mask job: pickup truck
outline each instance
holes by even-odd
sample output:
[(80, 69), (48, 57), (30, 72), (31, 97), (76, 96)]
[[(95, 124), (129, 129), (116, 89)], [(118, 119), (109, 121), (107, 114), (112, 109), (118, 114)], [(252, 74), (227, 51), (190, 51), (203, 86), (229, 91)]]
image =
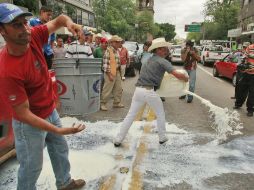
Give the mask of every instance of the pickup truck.
[(227, 49), (226, 49), (219, 45), (215, 45), (217, 46), (204, 46), (201, 52), (201, 63), (205, 66), (209, 64), (214, 64), (215, 61), (220, 60), (221, 60), (229, 54), (231, 52)]

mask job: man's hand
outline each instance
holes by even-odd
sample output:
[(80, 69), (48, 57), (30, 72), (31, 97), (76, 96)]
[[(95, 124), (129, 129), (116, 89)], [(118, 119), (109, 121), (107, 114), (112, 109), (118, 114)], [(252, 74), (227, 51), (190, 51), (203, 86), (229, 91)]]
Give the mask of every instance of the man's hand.
[(252, 69), (248, 69), (243, 72), (245, 72), (249, 74), (254, 74), (254, 68), (250, 68)]
[(75, 123), (73, 123), (72, 127), (66, 128), (57, 128), (56, 133), (62, 135), (74, 134), (82, 131), (86, 128), (86, 126), (82, 124), (80, 124), (76, 126), (75, 127)]
[(74, 35), (72, 36), (77, 36), (82, 30), (82, 26), (74, 23), (71, 21), (67, 21), (66, 26), (69, 31)]

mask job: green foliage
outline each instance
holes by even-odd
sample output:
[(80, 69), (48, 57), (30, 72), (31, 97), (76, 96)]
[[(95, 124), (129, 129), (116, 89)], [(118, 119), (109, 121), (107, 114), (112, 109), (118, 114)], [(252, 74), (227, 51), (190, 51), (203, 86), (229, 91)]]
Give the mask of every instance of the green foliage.
[(111, 33), (112, 34), (116, 34), (124, 38), (129, 38), (133, 35), (134, 31), (134, 27), (136, 22), (135, 10), (135, 6), (134, 2), (127, 0), (94, 0), (93, 3), (93, 7), (96, 17), (96, 24), (98, 28), (98, 29), (102, 29)]
[(13, 0), (13, 4), (24, 7), (29, 8), (27, 9), (31, 12), (38, 12), (38, 1), (36, 0)]
[(206, 21), (205, 25), (205, 34), (206, 38), (204, 39), (227, 39), (227, 34), (228, 30), (233, 29), (237, 27), (238, 19), (238, 13), (240, 9), (240, 1), (238, 0), (207, 0), (206, 4), (205, 5), (205, 11), (204, 11), (206, 18), (210, 18), (210, 22)]
[(175, 36), (176, 35), (175, 30), (175, 26), (171, 24), (167, 23), (164, 23), (160, 24), (156, 23), (156, 26), (158, 26), (159, 30), (156, 36), (157, 37), (165, 37), (166, 41), (171, 41)]
[(199, 42), (202, 38), (202, 34), (197, 32), (189, 32), (187, 35), (187, 40), (195, 40), (195, 42)]

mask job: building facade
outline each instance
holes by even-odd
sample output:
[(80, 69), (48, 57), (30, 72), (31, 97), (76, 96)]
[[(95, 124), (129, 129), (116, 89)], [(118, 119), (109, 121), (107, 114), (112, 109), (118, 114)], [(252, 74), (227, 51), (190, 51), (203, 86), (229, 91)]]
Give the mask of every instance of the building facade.
[(92, 0), (48, 0), (47, 2), (48, 6), (52, 6), (54, 14), (54, 16), (61, 15), (59, 14), (63, 13), (67, 15), (72, 18), (72, 19), (75, 23), (93, 28), (95, 28), (95, 17), (94, 13), (92, 9)]
[(242, 30), (242, 36), (246, 36), (246, 38), (249, 38), (253, 43), (254, 41), (254, 0), (241, 0), (241, 9), (239, 15), (239, 26)]

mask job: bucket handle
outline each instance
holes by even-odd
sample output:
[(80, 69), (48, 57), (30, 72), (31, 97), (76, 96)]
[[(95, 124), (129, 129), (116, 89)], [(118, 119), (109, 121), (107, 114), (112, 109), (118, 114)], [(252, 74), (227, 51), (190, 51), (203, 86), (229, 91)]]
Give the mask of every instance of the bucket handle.
[(77, 56), (75, 68), (77, 69), (79, 66), (80, 62), (78, 48), (78, 36), (76, 36), (76, 42), (77, 40), (76, 46), (76, 50)]
[(75, 68), (77, 69), (78, 68), (80, 63), (80, 59), (78, 59), (80, 58), (76, 59), (76, 63)]

